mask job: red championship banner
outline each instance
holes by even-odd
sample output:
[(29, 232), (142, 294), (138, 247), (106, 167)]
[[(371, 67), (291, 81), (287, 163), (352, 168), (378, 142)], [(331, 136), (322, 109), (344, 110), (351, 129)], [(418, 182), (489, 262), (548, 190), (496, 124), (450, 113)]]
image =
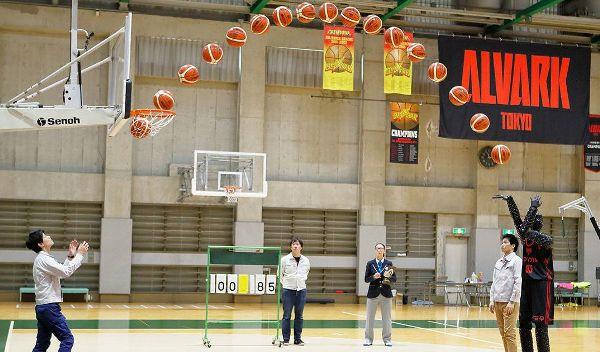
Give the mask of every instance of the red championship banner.
[(406, 51), (407, 46), (413, 42), (413, 34), (409, 32), (405, 32), (405, 42), (398, 48), (393, 48), (391, 45), (384, 42), (384, 93), (389, 94), (396, 94), (411, 95), (412, 89), (412, 63), (408, 58)]
[(352, 91), (354, 89), (353, 85), (354, 81), (354, 29), (340, 26), (325, 26), (324, 33), (323, 82), (323, 89), (334, 90)]
[(600, 172), (600, 115), (589, 115), (589, 125), (590, 141), (585, 145), (584, 150), (584, 167), (588, 170), (595, 172)]
[(391, 120), (390, 143), (390, 162), (396, 163), (418, 164), (418, 142), (419, 120), (419, 104), (390, 102)]

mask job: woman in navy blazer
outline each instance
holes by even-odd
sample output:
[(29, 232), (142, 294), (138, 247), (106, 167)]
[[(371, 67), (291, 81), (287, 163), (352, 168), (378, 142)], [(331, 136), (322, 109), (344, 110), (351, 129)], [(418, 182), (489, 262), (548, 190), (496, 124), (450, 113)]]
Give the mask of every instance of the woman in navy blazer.
[(382, 336), (385, 346), (392, 346), (391, 337), (392, 328), (391, 323), (392, 292), (391, 285), (383, 283), (386, 277), (390, 282), (396, 282), (396, 275), (393, 269), (393, 263), (385, 258), (385, 245), (381, 243), (377, 243), (375, 247), (376, 251), (376, 255), (375, 259), (368, 261), (366, 266), (365, 277), (365, 282), (369, 283), (367, 298), (367, 317), (365, 329), (365, 339), (364, 346), (370, 346), (373, 342), (373, 330), (375, 315), (377, 310), (377, 306), (380, 306), (383, 326)]

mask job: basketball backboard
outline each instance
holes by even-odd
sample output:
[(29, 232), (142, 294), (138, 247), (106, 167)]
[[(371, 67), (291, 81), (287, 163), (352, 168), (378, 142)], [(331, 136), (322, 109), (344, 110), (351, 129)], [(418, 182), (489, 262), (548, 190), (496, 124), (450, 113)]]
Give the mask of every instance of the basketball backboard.
[[(87, 50), (87, 42), (93, 35), (82, 29), (77, 29), (77, 1), (73, 0), (72, 5), (71, 30), (71, 48), (70, 52), (75, 51), (70, 61), (17, 95), (0, 105), (0, 132), (26, 130), (41, 130), (59, 128), (104, 125), (109, 125), (109, 135), (113, 137), (128, 120), (131, 102), (130, 59), (132, 14), (125, 15), (124, 26), (92, 47)], [(105, 64), (109, 64), (108, 91), (105, 101), (95, 102), (91, 104), (84, 104), (81, 94), (81, 84), (85, 79), (85, 74)], [(31, 100), (37, 96), (57, 86), (64, 86), (63, 98), (57, 96), (57, 101), (62, 100), (62, 104), (52, 105), (43, 105)], [(81, 67), (81, 61), (95, 52), (101, 52), (108, 46), (109, 56), (87, 67)], [(83, 31), (86, 35), (86, 44), (82, 50), (78, 45), (76, 35)]]
[(227, 189), (231, 186), (236, 187), (235, 197), (247, 197), (264, 198), (267, 196), (266, 167), (266, 154), (262, 153), (252, 153), (196, 150), (194, 154), (193, 177), (191, 183), (192, 188), (191, 193), (197, 196), (205, 196), (222, 197), (226, 196)]

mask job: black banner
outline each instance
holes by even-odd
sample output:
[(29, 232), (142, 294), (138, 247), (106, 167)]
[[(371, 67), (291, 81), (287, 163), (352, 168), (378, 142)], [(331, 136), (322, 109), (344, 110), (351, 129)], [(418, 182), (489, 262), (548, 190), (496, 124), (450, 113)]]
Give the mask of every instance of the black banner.
[(596, 172), (600, 172), (600, 115), (590, 115), (589, 125), (589, 129), (591, 137), (590, 142), (585, 146), (584, 151), (584, 164), (585, 168), (591, 171)]
[(418, 164), (418, 143), (419, 121), (419, 104), (390, 102), (391, 118), (390, 145), (390, 162), (395, 163)]
[[(582, 145), (589, 141), (588, 124), (590, 93), (590, 47), (584, 47), (549, 45), (503, 40), (440, 36), (438, 40), (439, 60), (447, 66), (448, 72), (447, 78), (439, 84), (440, 104), (440, 137), (463, 139), (472, 139)], [(463, 85), (471, 95), (471, 101), (462, 106), (454, 106), (448, 99), (449, 90), (456, 85)], [(491, 124), (487, 131), (481, 134), (471, 131), (469, 120), (475, 113), (483, 113), (489, 117)]]

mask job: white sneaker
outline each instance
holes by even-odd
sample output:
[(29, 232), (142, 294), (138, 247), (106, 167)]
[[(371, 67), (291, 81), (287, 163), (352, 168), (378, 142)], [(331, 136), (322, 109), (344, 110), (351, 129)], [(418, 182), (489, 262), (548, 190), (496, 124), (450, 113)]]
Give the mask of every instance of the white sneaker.
[(363, 344), (363, 346), (370, 346), (372, 345), (372, 341), (366, 340), (365, 341)]
[(392, 342), (390, 341), (384, 341), (384, 345), (388, 347), (392, 347)]

